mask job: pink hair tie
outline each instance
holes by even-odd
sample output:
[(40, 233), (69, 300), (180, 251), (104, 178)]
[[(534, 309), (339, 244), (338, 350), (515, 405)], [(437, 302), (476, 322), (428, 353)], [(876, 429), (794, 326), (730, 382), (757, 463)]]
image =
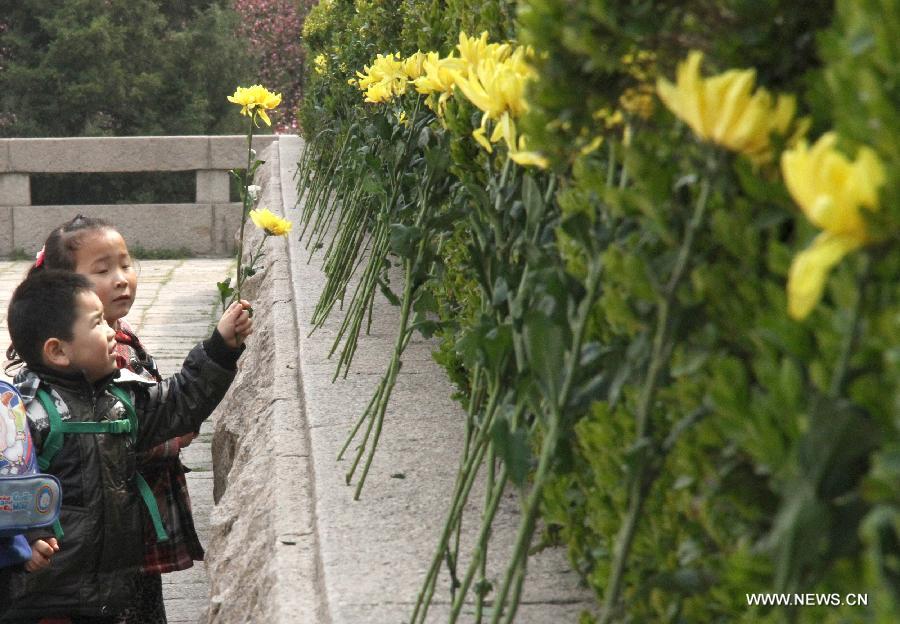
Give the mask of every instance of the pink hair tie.
[(35, 269), (43, 265), (45, 254), (45, 247), (42, 246), (41, 250), (36, 254), (36, 259), (34, 265)]

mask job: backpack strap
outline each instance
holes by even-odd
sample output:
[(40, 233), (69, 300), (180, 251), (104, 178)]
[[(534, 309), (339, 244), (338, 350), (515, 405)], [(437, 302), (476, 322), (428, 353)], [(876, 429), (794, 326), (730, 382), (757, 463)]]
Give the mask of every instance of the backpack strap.
[[(158, 542), (168, 541), (168, 537), (163, 524), (156, 499), (149, 485), (140, 473), (135, 472), (135, 481), (152, 521)], [(129, 430), (132, 440), (136, 442), (139, 422), (137, 418), (135, 409), (127, 392), (121, 387), (111, 384), (108, 388), (109, 392), (119, 399), (125, 408), (128, 416), (128, 422), (132, 425)]]
[[(51, 396), (41, 388), (37, 388), (36, 396), (47, 413), (49, 419), (50, 429), (44, 441), (41, 452), (38, 456), (38, 464), (41, 471), (46, 471), (52, 459), (61, 448), (63, 443), (62, 422), (59, 413)], [(58, 517), (51, 527), (58, 541), (64, 538), (64, 532)]]
[(106, 389), (120, 401), (125, 408), (127, 416), (127, 421), (121, 420), (109, 422), (114, 423), (128, 422), (130, 426), (127, 432), (131, 434), (131, 438), (134, 443), (137, 439), (138, 427), (139, 422), (137, 418), (135, 409), (127, 392), (122, 388), (111, 383)]
[[(63, 446), (64, 433), (87, 434), (96, 434), (100, 433), (119, 434), (128, 433), (134, 442), (137, 437), (138, 421), (134, 407), (126, 391), (118, 386), (111, 385), (107, 388), (123, 405), (127, 414), (127, 419), (97, 422), (78, 422), (62, 421), (52, 397), (42, 388), (38, 389), (36, 395), (49, 417), (50, 429), (45, 439), (41, 452), (37, 458), (40, 469), (46, 471), (53, 458)], [(168, 536), (165, 530), (153, 492), (141, 474), (136, 471), (135, 481), (153, 523), (158, 541), (168, 541)], [(60, 540), (64, 534), (58, 520), (54, 525), (54, 531)]]
[(38, 388), (36, 395), (48, 416), (50, 428), (48, 433), (45, 438), (41, 451), (38, 456), (38, 465), (42, 471), (46, 471), (53, 458), (63, 445), (62, 422), (59, 413), (51, 396), (43, 388)]

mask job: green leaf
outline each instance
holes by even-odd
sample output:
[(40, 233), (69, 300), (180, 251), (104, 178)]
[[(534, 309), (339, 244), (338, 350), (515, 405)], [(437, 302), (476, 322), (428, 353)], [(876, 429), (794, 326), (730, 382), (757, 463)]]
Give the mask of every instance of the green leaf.
[(231, 283), (231, 278), (229, 277), (224, 280), (217, 283), (217, 286), (223, 310), (227, 305), (227, 303), (231, 298), (235, 291), (230, 285)]
[(402, 258), (410, 258), (414, 256), (416, 252), (416, 246), (421, 239), (424, 233), (421, 227), (413, 226), (407, 226), (398, 223), (390, 224), (390, 249), (397, 255)]
[(525, 484), (531, 459), (531, 452), (526, 432), (521, 429), (510, 431), (510, 424), (507, 418), (501, 417), (496, 419), (491, 432), (495, 451), (507, 467), (508, 474), (513, 483), (520, 487)]
[(430, 313), (437, 314), (439, 311), (439, 305), (433, 293), (426, 289), (420, 288), (417, 291), (412, 307), (413, 311), (421, 314)]
[(380, 277), (376, 281), (381, 292), (391, 305), (395, 306), (399, 306), (401, 302), (398, 296), (391, 290), (389, 285)]
[(525, 209), (527, 217), (527, 229), (532, 232), (539, 224), (543, 216), (546, 207), (541, 193), (536, 182), (532, 176), (527, 174), (523, 177), (522, 188), (522, 199)]
[(548, 399), (555, 404), (558, 398), (564, 372), (564, 360), (565, 346), (562, 341), (565, 333), (548, 315), (538, 310), (531, 310), (525, 314), (523, 322), (523, 335), (526, 354), (532, 370)]
[(562, 231), (573, 240), (577, 242), (586, 250), (591, 250), (593, 246), (593, 241), (591, 240), (592, 224), (588, 216), (582, 213), (573, 213), (565, 218), (561, 224)]
[(495, 282), (492, 294), (492, 305), (495, 307), (500, 307), (509, 297), (509, 287), (507, 281), (503, 276), (499, 276)]

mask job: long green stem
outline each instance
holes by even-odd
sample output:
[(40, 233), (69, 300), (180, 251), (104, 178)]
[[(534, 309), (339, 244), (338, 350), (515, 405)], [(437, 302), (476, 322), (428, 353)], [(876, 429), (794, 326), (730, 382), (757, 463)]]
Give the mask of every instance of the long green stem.
[(425, 621), (435, 587), (443, 552), (447, 547), (451, 535), (458, 525), (471, 489), (485, 454), (498, 402), (499, 387), (490, 388), (484, 420), (471, 447), (471, 453), (462, 462), (457, 483), (440, 539), (410, 620), (412, 624)]
[[(375, 425), (374, 437), (353, 498), (358, 501), (376, 451), (382, 428), (385, 414), (399, 371), (402, 355), (412, 334), (408, 328), (412, 305), (419, 287), (415, 282), (413, 272), (422, 264), (429, 236), (423, 235), (417, 246), (415, 258), (405, 258), (404, 292), (401, 303), (400, 326), (394, 350), (388, 372), (379, 388), (379, 397), (372, 415)], [(431, 178), (430, 173), (426, 179), (420, 198), (420, 209), (414, 225), (421, 228), (429, 207), (429, 191)], [(368, 438), (368, 430), (361, 446), (358, 458), (362, 454)]]
[[(536, 473), (531, 490), (526, 500), (513, 554), (508, 566), (501, 588), (497, 595), (491, 624), (497, 624), (500, 620), (511, 587), (519, 573), (519, 566), (525, 567), (525, 559), (533, 534), (540, 504), (560, 437), (561, 423), (574, 381), (591, 311), (597, 295), (602, 272), (599, 266), (593, 264), (589, 267), (585, 295), (580, 303), (571, 348), (568, 353), (565, 376), (556, 403), (550, 406), (547, 428)], [(513, 600), (509, 606), (508, 622), (512, 620), (518, 607), (518, 600)]]
[(850, 359), (854, 350), (859, 336), (865, 288), (871, 267), (871, 260), (868, 254), (864, 254), (863, 261), (864, 265), (857, 279), (857, 291), (850, 313), (850, 321), (842, 345), (839, 357), (833, 372), (829, 388), (829, 396), (834, 399), (841, 395), (849, 366)]
[[(704, 219), (710, 190), (709, 178), (704, 178), (695, 208), (686, 230), (671, 276), (659, 305), (650, 362), (637, 407), (636, 418), (636, 439), (641, 442), (650, 436), (652, 406), (661, 374), (667, 365), (668, 355), (668, 345), (671, 329), (670, 312), (677, 295), (677, 290), (687, 270), (695, 236)], [(639, 462), (630, 480), (629, 493), (629, 504), (625, 519), (617, 537), (611, 571), (604, 598), (603, 609), (598, 624), (609, 624), (613, 617), (621, 589), (629, 553), (643, 508), (655, 477), (650, 474), (648, 461)]]
[(249, 186), (252, 181), (251, 175), (252, 157), (252, 143), (255, 117), (255, 113), (251, 111), (249, 115), (249, 125), (247, 149), (247, 165), (243, 176), (242, 203), (242, 211), (237, 258), (237, 269), (235, 295), (234, 299), (238, 301), (241, 299), (241, 289), (244, 279), (242, 273), (242, 263), (244, 236), (246, 222), (252, 200), (249, 193)]
[[(532, 486), (523, 509), (523, 515), (517, 535), (513, 552), (500, 590), (495, 598), (493, 615), (491, 620), (492, 624), (496, 624), (500, 621), (510, 588), (518, 569), (522, 565), (533, 535), (539, 506), (559, 440), (559, 417), (552, 416), (544, 439), (537, 469)], [(518, 605), (511, 604), (509, 618), (513, 616)]]
[(335, 379), (340, 375), (341, 368), (344, 368), (344, 378), (348, 374), (366, 311), (370, 309), (381, 270), (390, 247), (389, 242), (389, 225), (392, 214), (400, 199), (402, 187), (402, 173), (407, 163), (416, 133), (418, 115), (422, 98), (417, 98), (401, 157), (396, 160), (391, 177), (392, 183), (389, 198), (382, 206), (378, 222), (382, 232), (378, 246), (374, 244), (364, 279), (357, 288), (350, 307), (339, 330), (329, 358), (343, 339), (344, 346), (336, 368)]
[[(496, 513), (508, 480), (507, 467), (503, 466), (498, 477), (494, 483), (489, 483), (486, 493), (485, 508), (482, 521), (482, 525), (472, 558), (458, 595), (453, 603), (453, 608), (449, 620), (450, 624), (456, 622), (464, 605), (466, 596), (477, 571), (482, 570), (482, 583), (484, 579), (484, 566), (486, 559), (489, 538)], [(480, 621), (484, 602), (484, 592), (479, 592), (476, 604), (476, 621)]]

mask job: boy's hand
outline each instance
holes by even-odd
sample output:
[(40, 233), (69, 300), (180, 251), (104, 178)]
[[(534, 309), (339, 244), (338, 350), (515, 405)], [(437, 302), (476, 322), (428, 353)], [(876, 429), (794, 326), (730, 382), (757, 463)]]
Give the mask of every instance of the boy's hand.
[(49, 538), (45, 540), (41, 539), (36, 540), (31, 544), (32, 556), (31, 560), (24, 564), (24, 569), (28, 572), (32, 572), (49, 567), (51, 563), (51, 556), (60, 549), (56, 538)]
[(250, 304), (245, 300), (240, 300), (242, 301), (233, 303), (226, 309), (217, 325), (217, 329), (227, 345), (232, 349), (237, 349), (252, 332), (253, 321), (249, 314)]

